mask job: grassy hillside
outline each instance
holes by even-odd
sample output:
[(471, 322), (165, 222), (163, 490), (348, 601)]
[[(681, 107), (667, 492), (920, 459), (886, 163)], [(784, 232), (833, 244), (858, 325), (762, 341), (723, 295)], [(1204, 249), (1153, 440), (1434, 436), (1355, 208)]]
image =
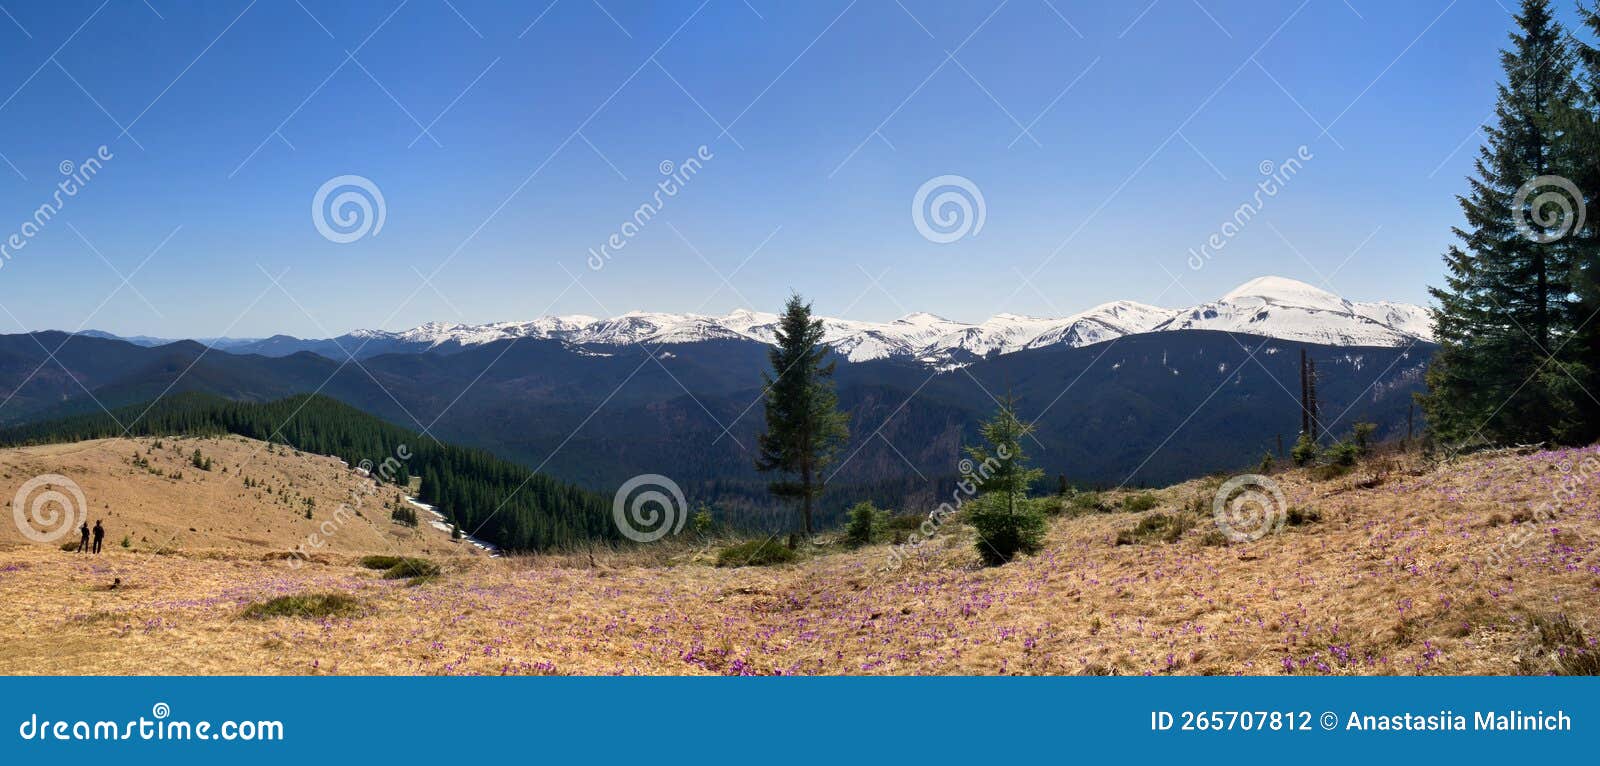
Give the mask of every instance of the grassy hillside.
[(1104, 508), (1055, 518), (1044, 551), (1000, 568), (979, 568), (966, 526), (952, 522), (897, 570), (881, 571), (889, 546), (807, 551), (797, 563), (767, 568), (717, 568), (717, 544), (663, 543), (611, 554), (441, 559), (441, 575), (402, 581), (337, 559), (296, 570), (243, 548), (232, 556), (162, 556), (116, 549), (94, 562), (39, 545), (0, 546), (0, 621), (34, 640), (0, 644), (0, 673), (584, 674), (588, 673), (845, 674), (1507, 674), (1593, 671), (1600, 604), (1600, 502), (1594, 490), (1600, 449), (1482, 455), (1436, 466), (1415, 455), (1386, 458), (1329, 479), (1298, 471), (1276, 474), (1292, 513), (1284, 529), (1254, 542), (1225, 544), (1208, 512), (1217, 480), (1196, 481), (1153, 492), (1149, 509), (1121, 494), (1101, 497)]
[(394, 483), (404, 484), (411, 476), (422, 476), (420, 495), (468, 533), (510, 550), (547, 550), (593, 541), (620, 539), (609, 513), (609, 503), (600, 497), (478, 450), (451, 445), (388, 423), (335, 400), (317, 395), (301, 395), (267, 403), (234, 402), (211, 395), (189, 393), (172, 396), (155, 402), (0, 430), (0, 445), (44, 444), (133, 435), (205, 435), (232, 434), (289, 445), (296, 449), (338, 457), (351, 465), (389, 466)]
[[(315, 533), (324, 544), (305, 548), (310, 554), (349, 555), (368, 553), (450, 555), (472, 547), (452, 544), (447, 533), (421, 522), (414, 527), (391, 522), (391, 510), (401, 498), (400, 490), (355, 473), (340, 460), (241, 437), (226, 436), (205, 438), (116, 438), (0, 450), (0, 473), (8, 498), (32, 477), (49, 473), (66, 475), (82, 490), (90, 524), (102, 519), (107, 530), (106, 549), (131, 554), (229, 555), (244, 552), (257, 557), (291, 552)], [(22, 545), (26, 541), (13, 523), (0, 524), (0, 541)], [(195, 469), (192, 459), (197, 451), (211, 464), (211, 470)], [(77, 542), (76, 532), (60, 539), (60, 543)]]

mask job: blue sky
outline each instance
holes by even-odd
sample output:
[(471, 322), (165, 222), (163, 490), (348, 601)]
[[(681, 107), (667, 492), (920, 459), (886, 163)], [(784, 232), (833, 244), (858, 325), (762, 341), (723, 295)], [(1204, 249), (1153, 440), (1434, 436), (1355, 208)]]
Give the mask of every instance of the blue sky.
[[(113, 159), (0, 267), (3, 330), (88, 328), (172, 337), (338, 334), (355, 328), (526, 319), (549, 313), (776, 310), (790, 290), (802, 291), (825, 314), (883, 320), (921, 309), (972, 322), (1000, 312), (1057, 316), (1120, 297), (1176, 307), (1214, 298), (1249, 278), (1275, 272), (1357, 299), (1427, 300), (1480, 136), (1472, 131), (1489, 116), (1511, 14), (1493, 0), (1232, 2), (1228, 0), (935, 2), (716, 0), (705, 2), (398, 0), (335, 2), (280, 0), (6, 2), (0, 29), (0, 242), (53, 197), (63, 161), (82, 162), (105, 144)], [(329, 241), (314, 224), (310, 202), (323, 183), (342, 174), (369, 178), (384, 196), (382, 230), (347, 243)], [(968, 179), (983, 194), (983, 228), (950, 244), (929, 241), (914, 223), (911, 200), (926, 180), (950, 174)], [(1312, 159), (1199, 271), (1188, 259), (1256, 190), (1262, 162), (1283, 162), (1304, 145)], [(656, 190), (662, 162), (680, 163), (704, 146), (712, 158), (597, 272), (585, 262)]]

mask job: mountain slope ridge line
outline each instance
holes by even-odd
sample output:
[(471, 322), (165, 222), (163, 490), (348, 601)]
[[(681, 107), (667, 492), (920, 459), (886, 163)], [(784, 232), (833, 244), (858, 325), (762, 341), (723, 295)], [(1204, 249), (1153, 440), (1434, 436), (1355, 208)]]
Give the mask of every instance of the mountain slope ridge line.
[[(960, 322), (918, 311), (887, 323), (824, 317), (824, 341), (852, 363), (896, 357), (947, 370), (982, 359), (1029, 349), (1057, 346), (1083, 347), (1130, 335), (1193, 329), (1215, 330), (1327, 345), (1403, 347), (1418, 340), (1432, 342), (1431, 320), (1425, 307), (1390, 301), (1353, 302), (1301, 281), (1269, 275), (1246, 282), (1216, 300), (1184, 309), (1168, 309), (1128, 300), (1111, 301), (1059, 319), (1001, 313), (979, 323)], [(569, 345), (607, 347), (646, 343), (659, 345), (721, 340), (749, 340), (772, 344), (778, 315), (741, 308), (722, 316), (687, 313), (632, 311), (609, 318), (572, 314), (481, 324), (431, 322), (403, 331), (362, 329), (331, 339), (300, 339), (282, 335), (256, 340), (214, 339), (211, 345), (232, 353), (284, 356), (301, 351), (336, 354), (351, 342), (361, 342), (366, 357), (383, 353), (453, 352), (494, 342), (521, 338), (555, 340)], [(143, 337), (129, 341), (148, 345), (158, 340)]]

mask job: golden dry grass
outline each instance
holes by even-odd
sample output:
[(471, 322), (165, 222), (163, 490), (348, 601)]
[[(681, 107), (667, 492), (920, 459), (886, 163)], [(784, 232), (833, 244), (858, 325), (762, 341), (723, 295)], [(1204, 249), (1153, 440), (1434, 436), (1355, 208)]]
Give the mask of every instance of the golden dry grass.
[[(1200, 524), (1177, 542), (1116, 546), (1115, 536), (1142, 515), (1111, 512), (1055, 521), (1044, 552), (996, 569), (977, 568), (969, 530), (951, 523), (896, 571), (881, 572), (889, 547), (812, 554), (798, 564), (768, 569), (720, 569), (706, 564), (715, 551), (687, 546), (490, 560), (471, 556), (443, 557), (444, 575), (423, 584), (389, 580), (337, 557), (296, 570), (241, 543), (194, 557), (113, 550), (95, 561), (34, 544), (0, 547), (0, 673), (285, 674), (713, 673), (980, 674), (1178, 673), (1503, 674), (1551, 670), (1553, 648), (1540, 641), (1533, 618), (1565, 615), (1592, 640), (1600, 631), (1600, 570), (1594, 557), (1600, 514), (1590, 482), (1573, 464), (1598, 454), (1590, 450), (1481, 456), (1434, 468), (1407, 457), (1386, 471), (1367, 470), (1321, 483), (1297, 472), (1278, 475), (1291, 505), (1318, 510), (1322, 520), (1244, 544), (1206, 545), (1208, 511), (1193, 514)], [(250, 619), (241, 614), (251, 604), (300, 593), (344, 593), (359, 599), (359, 612), (350, 617)], [(1162, 489), (1156, 514), (1208, 509), (1216, 480)], [(1559, 494), (1553, 517), (1526, 518), (1527, 512)], [(1579, 478), (1576, 493), (1557, 492), (1569, 476)]]
[[(242, 438), (123, 438), (0, 450), (0, 502), (9, 502), (25, 481), (46, 473), (65, 475), (80, 487), (88, 506), (88, 523), (104, 520), (107, 548), (118, 548), (126, 535), (133, 551), (180, 551), (193, 557), (208, 551), (289, 551), (323, 529), (335, 529), (323, 546), (306, 549), (313, 553), (391, 552), (446, 555), (462, 549), (424, 523), (413, 529), (390, 523), (389, 508), (397, 496), (393, 486), (379, 491), (376, 484), (349, 471), (340, 460)], [(13, 523), (0, 524), (0, 543), (26, 541)], [(210, 472), (194, 468), (190, 460), (196, 448), (213, 463)], [(327, 528), (341, 503), (354, 510)], [(59, 539), (63, 543), (77, 540), (74, 532)], [(309, 497), (312, 519), (304, 518)], [(261, 486), (247, 489), (245, 478)]]

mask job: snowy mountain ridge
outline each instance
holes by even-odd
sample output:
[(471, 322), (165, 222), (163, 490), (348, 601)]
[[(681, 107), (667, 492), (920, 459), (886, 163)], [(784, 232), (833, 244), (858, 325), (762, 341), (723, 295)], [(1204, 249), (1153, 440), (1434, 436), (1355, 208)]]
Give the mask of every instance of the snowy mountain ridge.
[[(1167, 309), (1129, 301), (1112, 301), (1063, 318), (1041, 318), (1002, 313), (974, 325), (916, 312), (887, 323), (822, 317), (825, 342), (852, 362), (894, 357), (913, 359), (937, 367), (955, 367), (983, 357), (1055, 345), (1079, 347), (1140, 333), (1195, 329), (1239, 332), (1285, 340), (1344, 346), (1403, 346), (1432, 339), (1431, 323), (1426, 308), (1397, 302), (1351, 302), (1307, 283), (1271, 275), (1247, 282), (1215, 301), (1183, 309)], [(360, 329), (347, 337), (363, 340), (390, 340), (411, 344), (472, 346), (512, 338), (553, 339), (576, 345), (613, 345), (683, 343), (723, 339), (747, 339), (773, 344), (779, 315), (740, 309), (723, 316), (635, 311), (609, 318), (575, 315), (543, 317), (529, 321), (470, 325), (433, 322), (399, 332)]]

